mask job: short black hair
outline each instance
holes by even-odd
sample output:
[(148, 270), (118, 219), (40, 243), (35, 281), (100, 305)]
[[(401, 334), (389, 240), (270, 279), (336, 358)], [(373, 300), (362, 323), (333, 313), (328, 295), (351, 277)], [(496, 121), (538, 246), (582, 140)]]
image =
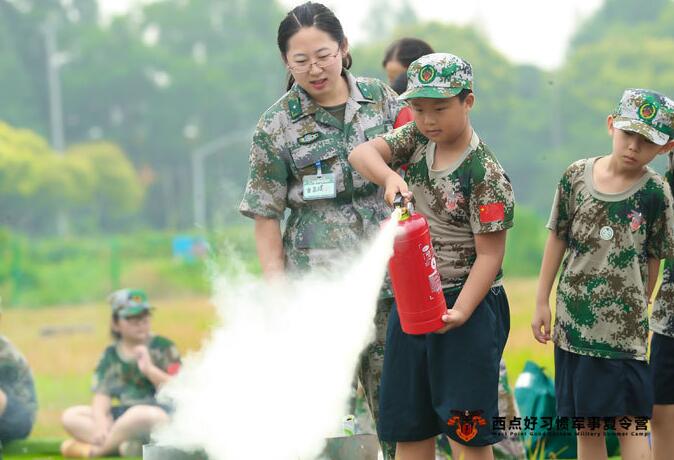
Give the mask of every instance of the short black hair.
[[(119, 341), (121, 338), (121, 334), (113, 329), (111, 323), (110, 332), (110, 333), (112, 337), (115, 341)], [(113, 312), (112, 314), (111, 321), (112, 323), (117, 324), (119, 320), (119, 316), (118, 312)]]
[(471, 89), (467, 89), (463, 88), (461, 92), (456, 95), (456, 98), (457, 96), (462, 104), (466, 99), (468, 95), (472, 93), (472, 91)]

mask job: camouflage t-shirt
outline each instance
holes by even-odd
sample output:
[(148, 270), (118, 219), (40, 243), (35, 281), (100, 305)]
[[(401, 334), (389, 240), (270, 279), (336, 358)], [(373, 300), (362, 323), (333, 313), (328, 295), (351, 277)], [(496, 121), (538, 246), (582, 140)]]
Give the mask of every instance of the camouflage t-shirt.
[[(432, 170), (436, 146), (421, 134), (413, 122), (382, 136), (392, 150), (391, 168), (396, 169), (401, 165), (409, 162), (405, 178), (413, 194), (416, 211), (425, 216), (429, 224), (432, 244), (437, 257), (438, 269), (445, 289), (457, 289), (462, 287), (476, 258), (474, 235), (505, 230), (513, 226), (514, 196), (511, 185), (503, 169), (493, 154), (474, 131), (470, 143), (463, 155), (453, 164), (443, 170)], [(500, 271), (494, 284), (500, 284)]]
[[(346, 71), (350, 94), (345, 107), (343, 123), (321, 107), (297, 84), (263, 114), (257, 126), (249, 158), (250, 172), (244, 195), (239, 209), (245, 215), (252, 218), (259, 216), (283, 220), (286, 208), (290, 209), (283, 236), (283, 243), (286, 268), (292, 271), (328, 266), (347, 250), (356, 250), (365, 240), (378, 232), (380, 222), (390, 215), (391, 211), (382, 200), (383, 193), (378, 186), (368, 181), (352, 168), (347, 159), (349, 153), (359, 144), (391, 130), (400, 107), (396, 93), (377, 79), (356, 78)], [(318, 174), (318, 163), (323, 174), (334, 174), (335, 198), (304, 200), (304, 180)]]
[(601, 193), (594, 188), (592, 172), (596, 158), (578, 160), (568, 168), (559, 182), (547, 227), (568, 245), (558, 285), (553, 340), (561, 349), (578, 354), (605, 358), (646, 360), (648, 321), (646, 290), (648, 283), (648, 259), (672, 257), (674, 248), (674, 218), (671, 193), (661, 177), (649, 168), (640, 180), (625, 192), (614, 194)]
[(5, 337), (0, 335), (0, 388), (9, 398), (13, 398), (25, 407), (30, 414), (34, 417), (37, 410), (37, 403), (33, 378), (28, 364), (26, 360), (14, 345)]
[[(674, 258), (669, 258), (665, 260), (662, 283), (654, 304), (650, 322), (650, 327), (652, 331), (674, 338)], [(674, 190), (674, 173), (672, 169), (671, 158), (670, 156), (670, 167), (665, 176), (667, 182), (671, 191)]]
[[(156, 404), (155, 394), (157, 390), (153, 384), (139, 369), (135, 360), (126, 360), (121, 357), (118, 351), (117, 344), (113, 344), (106, 348), (97, 366), (94, 376), (92, 388), (94, 392), (110, 396), (113, 400), (113, 405), (129, 406), (141, 404)], [(180, 358), (178, 350), (169, 339), (159, 336), (153, 336), (148, 344), (149, 352), (153, 363), (165, 372), (174, 375), (180, 367)]]

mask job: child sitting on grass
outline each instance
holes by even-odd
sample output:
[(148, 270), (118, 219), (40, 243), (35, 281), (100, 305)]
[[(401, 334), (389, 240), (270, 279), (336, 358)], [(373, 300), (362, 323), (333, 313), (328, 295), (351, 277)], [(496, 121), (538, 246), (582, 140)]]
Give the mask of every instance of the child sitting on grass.
[(75, 406), (68, 409), (62, 414), (62, 422), (65, 429), (73, 438), (62, 442), (61, 452), (64, 457), (73, 458), (101, 457), (118, 453), (124, 456), (139, 456), (143, 441), (147, 441), (150, 433), (157, 425), (168, 421), (170, 408), (157, 402), (155, 397), (159, 387), (169, 380), (180, 369), (180, 356), (174, 344), (166, 338), (151, 334), (151, 308), (143, 291), (124, 289), (114, 292), (109, 298), (112, 310), (111, 331), (114, 341), (103, 353), (95, 371), (93, 388), (94, 396), (91, 406)]

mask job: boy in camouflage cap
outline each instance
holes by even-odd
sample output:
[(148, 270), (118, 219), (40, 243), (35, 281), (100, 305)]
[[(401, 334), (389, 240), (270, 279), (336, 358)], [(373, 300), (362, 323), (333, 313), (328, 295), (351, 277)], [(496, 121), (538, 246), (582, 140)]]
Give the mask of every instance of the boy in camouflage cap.
[(118, 452), (124, 456), (139, 456), (142, 442), (147, 440), (153, 427), (168, 420), (170, 408), (157, 402), (155, 396), (158, 388), (178, 372), (180, 365), (180, 356), (173, 342), (166, 338), (152, 334), (150, 319), (151, 307), (144, 291), (135, 289), (123, 289), (113, 292), (108, 298), (112, 313), (111, 332), (115, 341), (103, 353), (95, 371), (92, 390), (95, 394), (91, 406), (77, 406), (67, 409), (62, 416), (64, 429), (74, 437), (62, 443), (61, 450), (64, 457), (94, 457), (107, 456)]
[[(647, 166), (650, 161), (673, 147), (674, 105), (670, 99), (650, 90), (628, 88), (607, 121), (609, 133), (612, 137), (612, 152), (607, 155), (577, 161), (567, 168), (559, 183), (547, 227), (551, 230), (546, 245), (540, 274), (536, 309), (532, 322), (533, 335), (541, 344), (550, 340), (550, 319), (549, 295), (563, 256), (565, 257), (557, 289), (557, 301), (552, 339), (555, 344), (555, 377), (557, 412), (559, 417), (629, 417), (631, 428), (617, 427), (618, 431), (634, 431), (634, 417), (651, 418), (653, 402), (652, 378), (646, 361), (648, 329), (647, 306), (657, 278), (660, 259), (674, 256), (674, 217), (671, 192), (661, 177)], [(577, 449), (589, 458), (607, 458), (604, 437), (588, 436), (580, 429)], [(621, 451), (648, 456), (648, 441), (644, 436), (619, 436)]]
[[(653, 376), (654, 392), (654, 399), (653, 416), (651, 422), (653, 459), (658, 460), (669, 458), (674, 450), (674, 258), (667, 258), (665, 262), (662, 283), (654, 304), (650, 322), (650, 328), (653, 333), (651, 340), (650, 364)], [(665, 177), (671, 191), (674, 191), (674, 152), (669, 152), (669, 167)]]
[[(509, 330), (509, 307), (501, 282), (501, 262), (504, 255), (506, 230), (513, 225), (514, 197), (511, 185), (498, 160), (472, 129), (469, 114), (475, 99), (472, 90), (472, 67), (464, 60), (448, 53), (435, 53), (418, 58), (408, 69), (408, 89), (399, 98), (409, 101), (415, 121), (353, 149), (348, 160), (366, 178), (385, 187), (385, 199), (390, 203), (398, 192), (408, 199), (415, 198), (417, 211), (425, 215), (428, 221), (448, 309), (442, 320), (447, 324), (435, 334), (409, 335), (402, 332), (398, 315), (394, 308), (389, 320), (380, 403), (379, 437), (397, 442), (399, 459), (433, 459), (434, 436), (447, 434), (456, 458), (492, 458), (491, 445), (502, 439), (502, 435), (492, 430), (492, 420), (498, 416), (499, 365)], [(409, 163), (405, 182), (394, 170), (403, 163)]]
[(3, 444), (11, 441), (28, 437), (34, 424), (37, 408), (37, 403), (33, 378), (30, 368), (26, 360), (16, 347), (5, 337), (0, 334), (0, 455)]

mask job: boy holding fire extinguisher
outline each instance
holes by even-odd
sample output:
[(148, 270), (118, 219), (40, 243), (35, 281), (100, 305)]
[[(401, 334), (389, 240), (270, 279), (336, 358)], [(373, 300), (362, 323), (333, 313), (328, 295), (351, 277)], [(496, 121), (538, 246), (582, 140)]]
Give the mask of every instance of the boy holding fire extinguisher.
[[(469, 116), (475, 100), (472, 90), (472, 67), (465, 60), (447, 53), (425, 55), (411, 64), (408, 70), (408, 90), (399, 97), (409, 102), (414, 116), (413, 122), (357, 147), (348, 158), (360, 174), (385, 188), (385, 198), (390, 204), (398, 192), (409, 200), (414, 196), (417, 210), (427, 218), (448, 311), (441, 318), (446, 325), (435, 333), (420, 335), (404, 334), (395, 308), (389, 320), (380, 398), (379, 436), (384, 440), (397, 442), (397, 459), (433, 460), (435, 435), (447, 433), (455, 457), (469, 459), (493, 459), (491, 446), (502, 438), (492, 430), (492, 422), (498, 415), (498, 392), (499, 364), (509, 331), (509, 306), (501, 281), (501, 265), (505, 249), (506, 230), (513, 225), (514, 197), (510, 181), (494, 155), (473, 130)], [(403, 163), (410, 163), (405, 182), (394, 170)]]

